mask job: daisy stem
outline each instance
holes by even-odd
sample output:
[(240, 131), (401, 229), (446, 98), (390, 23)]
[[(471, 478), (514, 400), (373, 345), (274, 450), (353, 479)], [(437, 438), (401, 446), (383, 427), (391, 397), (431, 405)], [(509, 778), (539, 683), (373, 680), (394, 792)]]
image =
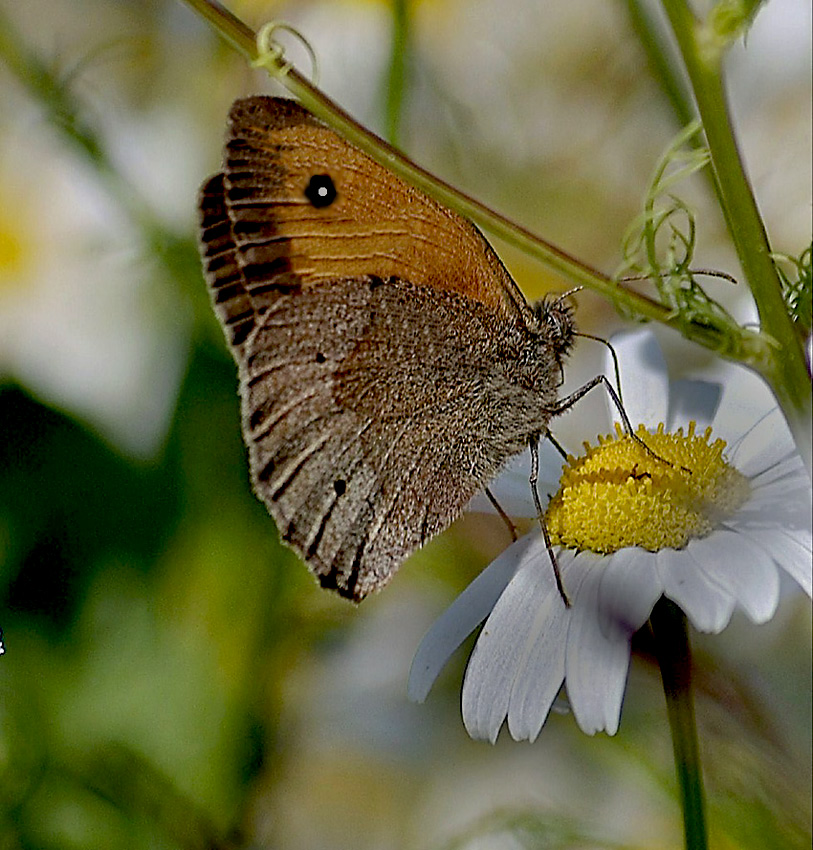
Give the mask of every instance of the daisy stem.
[(685, 615), (675, 604), (663, 598), (655, 606), (649, 619), (661, 673), (671, 733), (684, 822), (685, 842), (686, 850), (706, 850), (708, 845), (704, 809), (704, 794), (692, 688), (691, 649)]

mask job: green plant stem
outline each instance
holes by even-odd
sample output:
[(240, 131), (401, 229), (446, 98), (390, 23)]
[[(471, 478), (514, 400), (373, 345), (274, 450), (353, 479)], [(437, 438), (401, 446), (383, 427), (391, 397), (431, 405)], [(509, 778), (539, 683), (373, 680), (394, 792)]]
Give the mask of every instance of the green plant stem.
[(410, 37), (410, 21), (409, 0), (392, 0), (392, 34), (390, 62), (387, 83), (385, 108), (386, 114), (386, 135), (390, 144), (397, 147), (399, 143), (401, 119), (406, 91), (407, 71)]
[(688, 73), (710, 151), (712, 167), (726, 223), (747, 281), (758, 309), (762, 331), (779, 344), (777, 349), (765, 347), (758, 358), (746, 362), (762, 375), (771, 387), (785, 415), (809, 471), (813, 465), (813, 451), (810, 446), (810, 423), (813, 410), (810, 381), (801, 344), (783, 300), (780, 281), (773, 263), (767, 234), (743, 166), (732, 128), (723, 83), (722, 62), (726, 45), (701, 21), (697, 19), (685, 0), (661, 0), (667, 15)]
[(655, 606), (649, 619), (663, 684), (684, 821), (685, 847), (689, 850), (706, 850), (707, 846), (703, 784), (693, 699), (691, 650), (685, 614), (673, 603), (663, 597)]
[[(645, 53), (653, 76), (659, 85), (672, 110), (678, 129), (685, 128), (695, 121), (699, 121), (690, 91), (677, 61), (677, 56), (673, 47), (667, 43), (667, 36), (663, 25), (656, 21), (651, 5), (644, 0), (626, 0), (627, 9), (631, 24)], [(710, 169), (703, 169), (701, 173), (708, 181), (710, 187), (720, 201), (719, 188)], [(702, 138), (698, 133), (689, 138), (689, 144), (696, 148), (705, 148)]]
[[(308, 80), (283, 60), (267, 57), (263, 66), (307, 108), (337, 132), (372, 158), (439, 201), (503, 240), (530, 255), (571, 282), (594, 290), (613, 302), (620, 311), (659, 322), (672, 327), (699, 344), (716, 351), (725, 347), (717, 331), (694, 322), (688, 324), (673, 314), (668, 307), (618, 284), (610, 278), (435, 177), (412, 162), (391, 146), (364, 128)], [(187, 4), (200, 13), (240, 52), (254, 63), (258, 57), (255, 32), (215, 0), (186, 0)], [(761, 359), (764, 342), (755, 335), (751, 335), (742, 346), (743, 356), (748, 359)]]
[(691, 98), (691, 94), (665, 42), (662, 30), (655, 21), (650, 5), (640, 0), (625, 0), (631, 24), (645, 53), (653, 75), (667, 99), (677, 120), (678, 128), (685, 127), (697, 118)]

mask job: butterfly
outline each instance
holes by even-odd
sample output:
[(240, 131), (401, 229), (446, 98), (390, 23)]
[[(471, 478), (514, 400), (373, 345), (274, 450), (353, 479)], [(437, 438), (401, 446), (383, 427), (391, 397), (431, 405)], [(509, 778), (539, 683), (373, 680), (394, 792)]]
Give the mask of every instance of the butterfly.
[(510, 458), (536, 443), (552, 418), (573, 400), (557, 398), (575, 329), (571, 305), (562, 298), (529, 303), (478, 229), (351, 146), (291, 99), (256, 96), (236, 101), (230, 112), (222, 169), (204, 183), (200, 195), (200, 249), (211, 300), (238, 368), (243, 432), (254, 490), (273, 516), (282, 539), (300, 555), (322, 585), (356, 602), (387, 584), (404, 559), (454, 522), (474, 495), (491, 482)]

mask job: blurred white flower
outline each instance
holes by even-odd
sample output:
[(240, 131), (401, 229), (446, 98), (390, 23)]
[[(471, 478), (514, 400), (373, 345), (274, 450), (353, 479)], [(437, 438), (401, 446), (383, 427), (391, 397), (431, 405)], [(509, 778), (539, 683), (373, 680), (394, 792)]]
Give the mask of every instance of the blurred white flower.
[[(603, 503), (604, 515), (581, 520), (589, 539), (620, 538), (622, 548), (598, 547), (601, 552), (556, 547), (557, 559), (572, 606), (567, 609), (557, 591), (547, 551), (537, 529), (515, 543), (483, 571), (431, 628), (415, 655), (409, 681), (409, 697), (422, 702), (451, 653), (486, 618), (468, 665), (462, 693), (463, 720), (471, 736), (495, 741), (504, 720), (515, 740), (536, 739), (564, 682), (576, 722), (588, 734), (617, 731), (629, 664), (631, 637), (646, 621), (661, 595), (678, 604), (698, 631), (718, 633), (727, 625), (736, 606), (757, 624), (772, 618), (780, 597), (780, 576), (789, 576), (811, 596), (811, 483), (781, 414), (762, 382), (739, 368), (728, 367), (720, 387), (706, 382), (668, 380), (666, 364), (653, 335), (646, 331), (628, 335), (615, 342), (622, 366), (626, 408), (632, 422), (665, 423), (669, 433), (697, 421), (700, 427), (676, 437), (687, 446), (683, 464), (695, 464), (693, 474), (684, 478), (692, 488), (657, 491), (655, 474), (636, 462), (621, 479), (608, 484), (618, 495), (642, 485), (651, 505), (642, 509), (640, 493), (632, 501), (631, 533), (615, 500), (590, 489), (586, 504)], [(626, 533), (663, 540), (690, 516), (688, 542), (651, 546), (624, 542)], [(726, 464), (721, 445), (702, 433), (709, 419), (715, 440), (724, 439), (728, 446)], [(673, 467), (660, 463), (665, 475), (680, 478), (679, 460)], [(661, 507), (670, 500), (676, 503), (679, 516)], [(660, 449), (660, 433), (646, 438)], [(571, 491), (583, 485), (576, 474)], [(587, 486), (597, 486), (592, 471)], [(611, 431), (609, 416), (604, 431)]]
[[(48, 403), (89, 423), (114, 445), (141, 457), (153, 453), (166, 435), (188, 354), (191, 313), (172, 290), (159, 280), (132, 221), (106, 190), (103, 178), (56, 137), (37, 110), (23, 101), (14, 101), (16, 124), (0, 126), (0, 185), (5, 205), (0, 215), (0, 380), (15, 380)], [(189, 157), (188, 131), (171, 136), (164, 124), (153, 127), (154, 150), (160, 144), (165, 161), (177, 162)], [(182, 197), (191, 209), (190, 189), (177, 178), (163, 182), (163, 207), (171, 213)], [(120, 134), (130, 145), (112, 143), (114, 156), (134, 174), (139, 166), (131, 133)], [(147, 126), (141, 126), (141, 143), (149, 136)], [(156, 200), (156, 218), (163, 215), (161, 204)], [(162, 173), (166, 176), (173, 171), (168, 165)]]

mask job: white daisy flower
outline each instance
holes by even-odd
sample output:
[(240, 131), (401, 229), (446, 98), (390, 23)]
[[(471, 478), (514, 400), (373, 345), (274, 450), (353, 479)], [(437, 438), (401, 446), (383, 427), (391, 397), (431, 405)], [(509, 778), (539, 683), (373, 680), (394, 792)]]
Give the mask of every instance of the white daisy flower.
[[(151, 258), (144, 254), (141, 234), (134, 235), (133, 223), (105, 189), (103, 180), (42, 127), (38, 109), (16, 98), (7, 114), (16, 115), (13, 127), (0, 125), (3, 157), (0, 163), (0, 190), (4, 199), (0, 215), (0, 379), (17, 381), (41, 400), (86, 422), (116, 446), (135, 456), (149, 457), (159, 450), (172, 420), (178, 390), (187, 363), (191, 318), (189, 307), (167, 284), (156, 284)], [(162, 178), (172, 173), (174, 180), (163, 179), (164, 206), (156, 206), (156, 222), (194, 195), (181, 165), (192, 157), (194, 133), (177, 134), (173, 142), (165, 124), (154, 126), (140, 117), (136, 135), (132, 125), (117, 131), (121, 139), (111, 145), (115, 156), (133, 176), (133, 185), (147, 189), (148, 162), (135, 162), (134, 138), (161, 148)]]
[[(769, 621), (778, 606), (781, 576), (789, 576), (811, 596), (811, 483), (782, 415), (763, 383), (742, 369), (727, 366), (722, 384), (668, 380), (665, 361), (653, 334), (643, 330), (614, 341), (622, 366), (626, 409), (632, 422), (665, 423), (667, 427), (643, 434), (648, 446), (673, 465), (654, 459), (624, 433), (603, 439), (564, 471), (563, 484), (546, 513), (562, 576), (572, 606), (567, 609), (557, 591), (547, 551), (537, 528), (511, 546), (474, 581), (430, 629), (414, 658), (409, 681), (409, 697), (422, 702), (449, 656), (482, 621), (486, 620), (469, 662), (461, 695), (464, 724), (472, 737), (495, 741), (504, 720), (515, 740), (535, 740), (563, 683), (577, 724), (588, 734), (617, 731), (629, 664), (631, 636), (644, 625), (661, 595), (678, 604), (698, 631), (719, 633), (738, 606), (755, 624)], [(609, 410), (604, 433), (613, 431)]]

